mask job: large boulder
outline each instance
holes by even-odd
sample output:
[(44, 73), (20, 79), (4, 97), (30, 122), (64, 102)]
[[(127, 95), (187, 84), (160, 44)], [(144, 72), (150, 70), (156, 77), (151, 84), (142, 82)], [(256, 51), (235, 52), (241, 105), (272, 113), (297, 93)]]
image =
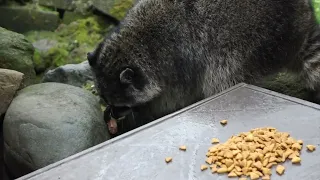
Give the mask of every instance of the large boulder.
[[(13, 70), (3, 69), (0, 68), (0, 116), (5, 113), (13, 98), (16, 92), (19, 88), (23, 79), (23, 74), (19, 72)], [(0, 121), (1, 124), (3, 122), (1, 121)]]
[(33, 84), (36, 77), (35, 70), (34, 72), (33, 60), (34, 48), (30, 42), (22, 35), (18, 33), (13, 32), (0, 27), (0, 68), (15, 70), (24, 74), (25, 75), (24, 82), (23, 80), (24, 85), (28, 85)]
[(88, 63), (88, 61), (84, 61), (84, 62), (77, 64), (68, 64), (49, 71), (45, 74), (42, 80), (42, 82), (57, 82), (71, 85), (79, 87), (83, 87), (86, 84), (91, 81), (93, 81), (93, 77), (91, 69)]
[(103, 119), (103, 114), (97, 97), (93, 95), (89, 92), (80, 88), (69, 85), (58, 83), (43, 83), (32, 85), (18, 91), (17, 95), (13, 100), (8, 109), (3, 122), (4, 138), (4, 158), (10, 172), (15, 178), (26, 174), (75, 154), (107, 140), (110, 138), (108, 133), (107, 126)]

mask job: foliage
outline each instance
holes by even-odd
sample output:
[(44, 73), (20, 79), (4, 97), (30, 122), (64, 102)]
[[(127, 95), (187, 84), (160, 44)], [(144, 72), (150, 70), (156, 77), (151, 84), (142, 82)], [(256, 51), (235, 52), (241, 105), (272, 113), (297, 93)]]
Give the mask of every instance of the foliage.
[(315, 12), (315, 14), (318, 24), (320, 24), (320, 0), (312, 0), (313, 7)]

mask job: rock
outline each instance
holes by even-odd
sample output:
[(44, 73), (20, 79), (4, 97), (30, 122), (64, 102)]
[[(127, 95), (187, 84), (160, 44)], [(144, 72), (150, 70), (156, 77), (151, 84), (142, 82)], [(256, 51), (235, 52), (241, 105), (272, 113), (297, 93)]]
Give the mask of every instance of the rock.
[(45, 39), (41, 39), (37, 41), (33, 43), (32, 43), (34, 47), (40, 51), (47, 51), (51, 48), (57, 45), (58, 42), (55, 40)]
[(73, 3), (75, 7), (75, 10), (74, 8), (73, 12), (80, 13), (84, 15), (87, 14), (87, 15), (91, 13), (90, 11), (91, 9), (92, 1), (90, 0), (74, 0)]
[(97, 9), (109, 15), (118, 19), (118, 20), (122, 20), (125, 16), (128, 10), (131, 9), (138, 0), (92, 0), (92, 5)]
[(89, 17), (84, 19), (80, 19), (69, 24), (61, 24), (54, 32), (46, 31), (31, 31), (26, 34), (27, 39), (34, 44), (36, 50), (34, 54), (34, 63), (37, 74), (43, 73), (47, 68), (52, 69), (68, 64), (77, 64), (83, 62), (86, 58), (86, 54), (94, 49), (97, 43), (103, 40), (104, 36), (113, 26), (107, 24), (99, 17)]
[(19, 72), (13, 70), (5, 69), (1, 69), (0, 67), (0, 116), (5, 113), (13, 98), (16, 92), (19, 88), (21, 84), (24, 74)]
[(43, 76), (42, 82), (57, 82), (71, 85), (79, 87), (83, 87), (88, 81), (93, 81), (93, 77), (91, 69), (88, 63), (88, 61), (84, 61), (84, 62), (77, 64), (68, 64), (49, 71)]
[(63, 19), (62, 23), (63, 21), (63, 23), (68, 25), (69, 24), (80, 19), (84, 19), (90, 17), (91, 13), (90, 15), (74, 12), (70, 11), (66, 11), (64, 14)]
[(75, 6), (73, 2), (75, 0), (40, 0), (38, 1), (39, 5), (41, 5), (51, 7), (67, 10), (72, 10), (76, 7)]
[(103, 142), (110, 138), (100, 105), (97, 97), (83, 89), (69, 85), (58, 83), (42, 83), (29, 86), (19, 91), (9, 107), (5, 116), (3, 126), (4, 134), (4, 158), (10, 172), (16, 178), (63, 159)]
[(11, 6), (7, 5), (9, 6), (0, 6), (0, 17), (7, 17), (5, 18), (0, 18), (0, 27), (1, 27), (20, 33), (24, 33), (31, 30), (47, 30), (51, 31), (55, 30), (58, 26), (59, 22), (59, 13), (54, 11), (45, 10), (37, 8), (32, 7), (31, 5), (25, 6)]
[(0, 27), (0, 68), (15, 70), (24, 74), (25, 77), (22, 84), (27, 85), (33, 84), (33, 82), (35, 78), (35, 73), (33, 63), (33, 58), (34, 48), (30, 42), (26, 40), (26, 38), (22, 35), (5, 29)]
[(70, 12), (76, 12), (87, 13), (89, 10), (91, 3), (91, 1), (89, 0), (39, 0), (39, 5), (55, 8), (57, 8), (69, 11)]

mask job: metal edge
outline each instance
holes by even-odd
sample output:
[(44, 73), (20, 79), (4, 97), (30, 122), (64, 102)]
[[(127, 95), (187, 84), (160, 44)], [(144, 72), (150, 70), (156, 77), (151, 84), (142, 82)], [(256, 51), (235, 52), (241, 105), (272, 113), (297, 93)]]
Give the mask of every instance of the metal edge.
[(41, 174), (50, 170), (65, 163), (78, 158), (89, 153), (100, 149), (108, 145), (125, 138), (136, 133), (140, 132), (140, 131), (151, 127), (161, 123), (167, 120), (172, 117), (177, 116), (177, 115), (190, 110), (199, 106), (207, 103), (225, 94), (243, 87), (248, 86), (248, 84), (244, 83), (239, 83), (221, 92), (209, 97), (190, 105), (175, 112), (160, 118), (156, 120), (144, 125), (126, 133), (116, 137), (89, 148), (75, 154), (56, 162), (44, 167), (25, 175), (18, 178), (15, 180), (23, 180), (31, 178)]
[(320, 110), (320, 105), (306, 100), (301, 99), (291, 96), (279, 93), (268, 89), (259, 87), (254, 85), (248, 84), (247, 85), (245, 88), (246, 88), (257, 91), (261, 93), (267, 94), (273, 96), (289, 101), (302, 105), (315, 109)]

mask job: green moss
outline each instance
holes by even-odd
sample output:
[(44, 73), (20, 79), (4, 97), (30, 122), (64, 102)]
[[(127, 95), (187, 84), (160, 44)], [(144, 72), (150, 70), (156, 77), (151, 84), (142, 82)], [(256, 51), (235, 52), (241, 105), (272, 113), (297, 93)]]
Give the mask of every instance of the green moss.
[(92, 82), (87, 82), (84, 86), (83, 84), (83, 88), (86, 90), (91, 91), (95, 88), (94, 87)]
[(110, 8), (110, 15), (111, 15), (116, 18), (120, 20), (121, 20), (125, 17), (128, 10), (133, 7), (134, 3), (133, 0), (115, 0), (114, 4), (113, 5), (111, 10)]
[(36, 4), (36, 8), (39, 10), (44, 11), (55, 11), (55, 8), (51, 7), (47, 7)]
[(85, 83), (82, 88), (86, 90), (91, 92), (93, 95), (97, 96), (98, 94), (96, 90), (93, 82), (92, 81), (88, 81), (87, 83), (86, 81), (86, 85)]
[(101, 109), (103, 113), (106, 109), (106, 106), (102, 105), (101, 104)]

